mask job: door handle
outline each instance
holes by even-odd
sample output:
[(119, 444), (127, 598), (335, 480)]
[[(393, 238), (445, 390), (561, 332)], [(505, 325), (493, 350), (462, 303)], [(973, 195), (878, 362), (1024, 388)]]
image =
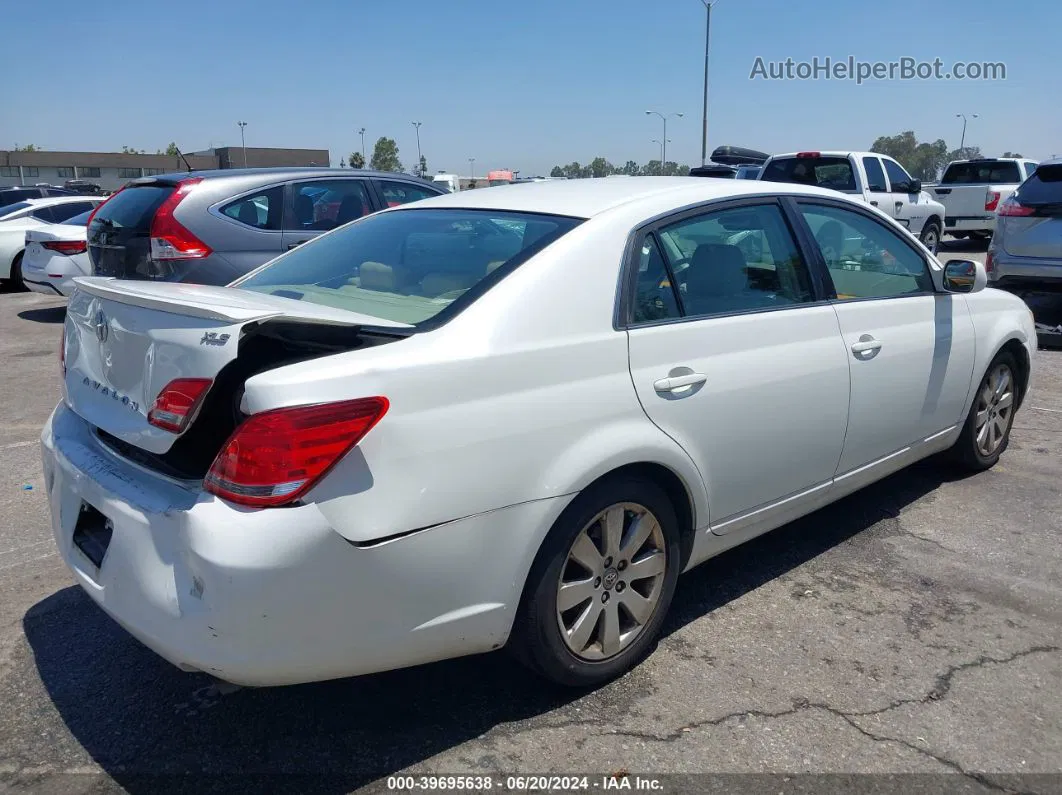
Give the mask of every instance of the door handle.
[(304, 240), (289, 244), (288, 243), (287, 250), (291, 250), (309, 241), (308, 240)]
[(873, 206), (877, 207), (878, 205), (878, 201), (872, 201), (869, 203)]
[(657, 380), (653, 385), (656, 392), (674, 392), (685, 389), (705, 383), (707, 379), (706, 375), (698, 373), (691, 373), (682, 375), (669, 377)]
[(900, 201), (896, 201), (895, 204), (896, 208), (899, 209), (903, 207), (904, 203), (905, 202)]
[(871, 336), (866, 334), (861, 336), (860, 340), (852, 344), (851, 349), (854, 354), (859, 355), (875, 352), (881, 349), (882, 343)]

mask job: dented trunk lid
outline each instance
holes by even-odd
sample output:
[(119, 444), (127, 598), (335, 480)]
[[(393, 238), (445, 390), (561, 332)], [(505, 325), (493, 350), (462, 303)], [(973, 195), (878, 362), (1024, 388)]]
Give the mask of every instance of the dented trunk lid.
[(127, 443), (157, 455), (168, 451), (179, 435), (148, 424), (147, 414), (165, 385), (178, 378), (215, 378), (219, 371), (237, 357), (242, 330), (249, 325), (275, 318), (345, 326), (367, 326), (402, 329), (410, 326), (334, 308), (233, 288), (186, 284), (123, 281), (100, 277), (75, 278), (77, 289), (69, 302), (63, 336), (65, 367), (63, 398), (67, 405), (90, 424)]

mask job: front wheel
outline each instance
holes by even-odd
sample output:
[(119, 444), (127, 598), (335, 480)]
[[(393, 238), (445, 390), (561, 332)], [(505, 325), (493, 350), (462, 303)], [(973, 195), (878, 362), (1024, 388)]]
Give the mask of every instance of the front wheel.
[(659, 633), (672, 598), (681, 566), (681, 538), (675, 511), (664, 491), (648, 479), (623, 476), (598, 483), (579, 495), (556, 522), (533, 564), (514, 631), (514, 649), (520, 659), (541, 675), (563, 685), (581, 687), (599, 685), (629, 670), (648, 652)]
[(929, 222), (924, 227), (920, 236), (920, 242), (935, 255), (937, 252), (941, 237), (941, 227), (935, 222)]
[(951, 451), (953, 459), (970, 470), (979, 471), (988, 469), (995, 465), (1008, 445), (1016, 408), (1019, 401), (1021, 386), (1017, 378), (1018, 368), (1014, 356), (1008, 352), (1000, 352), (991, 363), (979, 386), (962, 432)]

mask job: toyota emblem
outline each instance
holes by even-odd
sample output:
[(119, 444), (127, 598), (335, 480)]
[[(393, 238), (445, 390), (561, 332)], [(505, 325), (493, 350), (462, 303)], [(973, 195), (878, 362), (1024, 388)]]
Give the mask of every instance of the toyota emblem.
[(102, 309), (97, 312), (95, 319), (95, 330), (97, 338), (101, 343), (107, 340), (109, 333), (108, 319)]

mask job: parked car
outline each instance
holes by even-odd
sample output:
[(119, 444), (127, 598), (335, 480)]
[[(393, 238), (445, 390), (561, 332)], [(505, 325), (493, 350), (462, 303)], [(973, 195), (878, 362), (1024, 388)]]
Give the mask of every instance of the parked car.
[(327, 231), (396, 202), (408, 202), (443, 193), (443, 187), (403, 174), (343, 169), (299, 168), (224, 170), (172, 174), (135, 179), (109, 198), (88, 223), (89, 254), (94, 274), (129, 279), (143, 279), (224, 285), (283, 253)]
[(9, 188), (0, 188), (0, 212), (6, 207), (30, 199), (35, 199), (59, 196), (69, 196), (76, 195), (73, 191), (51, 186), (21, 186)]
[(97, 184), (87, 180), (79, 179), (73, 179), (65, 181), (63, 188), (74, 193), (83, 194), (97, 195), (101, 193), (101, 187)]
[(460, 179), (457, 174), (440, 173), (432, 176), (432, 182), (445, 188), (447, 192), (455, 193), (460, 191)]
[(979, 159), (952, 161), (946, 168), (939, 183), (927, 191), (945, 206), (944, 232), (959, 238), (974, 236), (986, 239), (991, 237), (996, 226), (997, 208), (1035, 171), (1037, 163), (1029, 160), (1010, 158), (980, 158)]
[(91, 276), (91, 264), (88, 259), (86, 233), (86, 225), (92, 213), (91, 209), (57, 224), (44, 224), (25, 233), (25, 249), (21, 266), (22, 281), (29, 290), (51, 296), (60, 295), (68, 297), (74, 292), (74, 277)]
[(858, 198), (896, 220), (935, 253), (942, 233), (945, 213), (944, 205), (930, 197), (922, 188), (921, 181), (910, 176), (900, 164), (890, 157), (871, 152), (807, 151), (773, 156), (767, 160), (759, 176), (759, 180), (817, 186), (845, 193)]
[(984, 266), (967, 260), (942, 264), (897, 224), (853, 197), (811, 187), (674, 177), (534, 183), (518, 189), (451, 194), (373, 214), (288, 252), (227, 288), (82, 278), (67, 311), (62, 343), (63, 397), (42, 432), (43, 470), (56, 544), (79, 584), (122, 626), (172, 663), (240, 684), (270, 685), (343, 677), (498, 649), (508, 644), (536, 671), (566, 685), (591, 685), (619, 675), (648, 653), (661, 628), (681, 571), (942, 450), (975, 471), (992, 467), (1006, 448), (1015, 412), (1023, 402), (1036, 345), (1031, 315), (1018, 298), (986, 286)]
[(7, 281), (13, 289), (23, 289), (22, 262), (26, 245), (26, 236), (28, 231), (56, 224), (95, 208), (102, 202), (103, 198), (74, 195), (40, 199), (28, 199), (0, 209), (0, 281)]

